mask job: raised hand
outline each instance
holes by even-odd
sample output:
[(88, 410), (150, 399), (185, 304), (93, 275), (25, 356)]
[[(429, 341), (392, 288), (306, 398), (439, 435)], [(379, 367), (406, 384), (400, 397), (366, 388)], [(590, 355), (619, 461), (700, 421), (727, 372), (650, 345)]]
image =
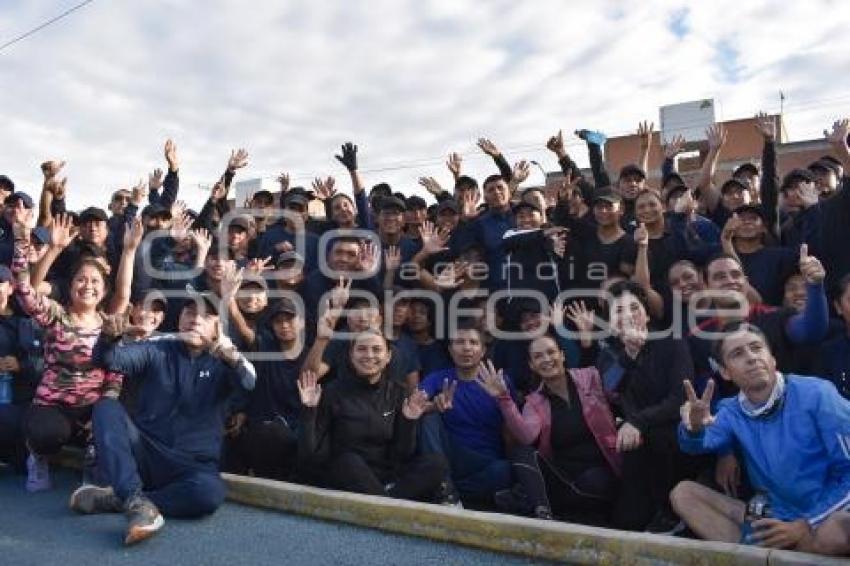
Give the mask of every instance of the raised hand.
[(433, 282), (440, 290), (449, 290), (458, 288), (464, 282), (465, 268), (463, 264), (452, 263), (443, 268), (442, 271), (433, 278)]
[(422, 186), (431, 194), (435, 196), (439, 196), (444, 192), (441, 186), (437, 180), (433, 177), (419, 177), (418, 184)]
[(427, 393), (418, 389), (403, 401), (402, 412), (403, 416), (409, 420), (417, 420), (431, 407), (431, 403), (429, 402)]
[(645, 225), (642, 221), (635, 230), (633, 234), (633, 238), (636, 245), (641, 246), (648, 246), (649, 240), (649, 235)]
[(713, 422), (713, 418), (710, 411), (710, 404), (714, 393), (715, 385), (714, 380), (710, 379), (707, 384), (702, 396), (698, 398), (690, 380), (684, 380), (684, 387), (686, 400), (680, 410), (682, 422), (688, 431), (694, 433), (698, 433)]
[(372, 273), (378, 269), (379, 257), (376, 244), (372, 240), (364, 242), (361, 241), (359, 257), (361, 270), (367, 273)]
[(477, 145), (484, 153), (493, 158), (498, 157), (501, 153), (495, 144), (491, 140), (482, 137), (477, 141)]
[(776, 138), (776, 123), (773, 117), (764, 112), (758, 112), (755, 117), (756, 121), (755, 126), (761, 135), (767, 140), (771, 141)]
[(401, 264), (401, 253), (398, 246), (388, 246), (384, 253), (385, 267), (386, 271), (397, 271)]
[(650, 147), (654, 130), (654, 122), (649, 124), (646, 120), (638, 124), (637, 135), (640, 140), (640, 145), (643, 150)]
[(129, 309), (123, 312), (113, 313), (98, 312), (101, 319), (101, 333), (110, 338), (118, 338), (124, 335), (130, 325), (129, 318)]
[(559, 159), (566, 155), (565, 145), (562, 130), (558, 130), (558, 134), (550, 137), (546, 144), (547, 149), (551, 151), (556, 154)]
[(808, 245), (804, 243), (800, 246), (799, 268), (804, 280), (809, 284), (818, 284), (822, 283), (825, 277), (826, 273), (824, 268), (820, 261), (815, 257), (808, 254)]
[(592, 332), (595, 325), (593, 312), (588, 310), (583, 301), (575, 301), (565, 306), (564, 311), (566, 318), (572, 322), (580, 333), (587, 334)]
[(721, 240), (731, 242), (736, 235), (742, 223), (740, 218), (737, 213), (733, 213), (733, 214), (724, 225), (721, 234)]
[(696, 204), (689, 189), (676, 198), (674, 205), (674, 212), (676, 213), (689, 215), (693, 213), (696, 207)]
[(514, 186), (517, 186), (526, 180), (527, 180), (530, 175), (531, 167), (529, 162), (525, 160), (521, 160), (515, 164), (513, 168), (511, 181)]
[(349, 172), (353, 172), (358, 169), (357, 158), (358, 146), (350, 142), (347, 142), (341, 146), (341, 155), (335, 155), (335, 157)]
[(471, 191), (464, 191), (461, 195), (460, 202), (463, 220), (473, 220), (478, 217), (477, 202), (477, 195)]
[(53, 178), (57, 176), (65, 165), (67, 161), (61, 160), (50, 160), (42, 163), (40, 167), (43, 174), (45, 180)]
[(446, 163), (446, 166), (452, 174), (455, 179), (458, 179), (461, 175), (462, 162), (462, 158), (460, 154), (455, 152), (451, 152), (448, 156)]
[(180, 215), (173, 215), (173, 219), (170, 231), (171, 237), (178, 241), (183, 241), (190, 236), (189, 231), (193, 220), (186, 214), (182, 214)]
[(290, 181), (291, 181), (289, 173), (282, 172), (276, 179), (280, 186), (281, 194), (285, 194), (289, 190), (290, 186)]
[(146, 186), (143, 179), (140, 179), (138, 183), (131, 189), (131, 201), (138, 207), (142, 206), (148, 197), (151, 184), (151, 180)]
[(333, 306), (329, 300), (324, 303), (324, 310), (317, 323), (317, 337), (321, 338), (332, 339), (338, 321), (342, 313), (341, 308)]
[(490, 359), (479, 363), (479, 370), (477, 376), (477, 382), (490, 396), (495, 397), (504, 396), (509, 392), (504, 378), (504, 374), (502, 369), (497, 370)]
[(170, 138), (165, 142), (164, 151), (164, 155), (169, 167), (169, 171), (176, 172), (179, 168), (179, 164), (177, 154), (177, 148), (174, 142)]
[(74, 226), (72, 219), (68, 214), (61, 214), (56, 216), (50, 226), (51, 245), (59, 249), (63, 249), (69, 246), (77, 236), (77, 230)]
[(189, 235), (192, 239), (197, 249), (198, 256), (205, 258), (209, 251), (212, 245), (212, 237), (206, 228), (201, 228), (190, 231)]
[(138, 249), (144, 235), (144, 225), (140, 217), (136, 217), (125, 230), (123, 238), (123, 244), (124, 250), (134, 250)]
[(665, 159), (673, 159), (680, 153), (681, 153), (686, 142), (685, 138), (681, 135), (676, 135), (663, 145), (663, 150)]
[(221, 283), (221, 298), (223, 305), (230, 305), (235, 298), (241, 286), (244, 275), (244, 268), (237, 268), (235, 262), (229, 262), (225, 265)]
[(318, 382), (318, 378), (315, 372), (308, 370), (302, 371), (297, 383), (300, 399), (303, 405), (306, 407), (314, 408), (318, 406), (321, 398), (321, 386)]
[(156, 191), (163, 186), (164, 176), (162, 169), (157, 168), (153, 172), (149, 174), (148, 183), (148, 189), (151, 191)]
[(449, 386), (449, 381), (446, 377), (443, 382), (443, 386), (441, 392), (436, 395), (433, 399), (434, 407), (441, 413), (451, 410), (453, 407), (453, 398), (456, 391), (458, 382), (455, 380)]
[(422, 225), (420, 231), (422, 246), (422, 251), (429, 255), (437, 254), (448, 249), (446, 246), (449, 239), (449, 233), (443, 229), (438, 230), (435, 226), (433, 222), (425, 221)]
[(314, 192), (319, 200), (324, 201), (331, 199), (336, 194), (336, 190), (334, 187), (335, 183), (335, 179), (329, 176), (324, 181), (320, 178), (315, 178), (312, 184)]
[(348, 279), (341, 276), (336, 286), (331, 291), (329, 302), (329, 307), (332, 309), (343, 309), (348, 302), (352, 284), (352, 279), (348, 278)]
[(263, 272), (271, 270), (275, 267), (271, 265), (272, 259), (271, 255), (265, 258), (254, 258), (250, 260), (246, 266), (246, 270), (255, 275), (262, 275)]
[(721, 123), (711, 125), (706, 129), (705, 133), (710, 149), (716, 151), (722, 148), (725, 144), (727, 140), (727, 131)]
[(64, 199), (67, 191), (67, 178), (60, 179), (58, 176), (54, 176), (45, 179), (43, 186), (43, 190), (53, 195), (53, 198), (57, 200)]
[(243, 168), (248, 165), (248, 152), (243, 148), (236, 150), (232, 150), (229, 160), (228, 159), (227, 170), (234, 171), (238, 169)]

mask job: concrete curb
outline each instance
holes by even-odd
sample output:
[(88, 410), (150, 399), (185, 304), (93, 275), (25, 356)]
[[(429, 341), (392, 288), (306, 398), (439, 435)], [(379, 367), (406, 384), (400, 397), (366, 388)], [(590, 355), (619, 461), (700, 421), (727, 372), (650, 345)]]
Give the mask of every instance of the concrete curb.
[(706, 565), (816, 565), (846, 564), (846, 561), (799, 553), (777, 551), (725, 543), (709, 542), (543, 521), (494, 513), (487, 513), (316, 488), (294, 484), (228, 474), (222, 474), (228, 485), (228, 498), (235, 502), (409, 535), (535, 558), (567, 562), (573, 564), (642, 564), (662, 565), (683, 564)]

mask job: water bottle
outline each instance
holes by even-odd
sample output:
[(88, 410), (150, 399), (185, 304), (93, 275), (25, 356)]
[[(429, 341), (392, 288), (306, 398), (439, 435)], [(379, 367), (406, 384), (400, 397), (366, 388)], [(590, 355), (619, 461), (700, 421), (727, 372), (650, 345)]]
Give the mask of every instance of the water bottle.
[(754, 545), (756, 542), (753, 536), (754, 529), (752, 523), (760, 519), (770, 517), (770, 505), (768, 497), (766, 493), (762, 491), (758, 491), (749, 501), (747, 504), (744, 521), (741, 525), (741, 537), (740, 544)]
[(0, 405), (7, 405), (11, 404), (13, 399), (12, 382), (12, 375), (8, 373), (0, 373)]

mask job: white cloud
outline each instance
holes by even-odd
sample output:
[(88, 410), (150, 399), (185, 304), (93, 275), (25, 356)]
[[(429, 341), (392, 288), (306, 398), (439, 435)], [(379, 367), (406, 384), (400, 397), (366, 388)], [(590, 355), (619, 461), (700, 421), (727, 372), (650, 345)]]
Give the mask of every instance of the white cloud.
[[(474, 148), (474, 139), (485, 134), (501, 145), (512, 160), (530, 157), (553, 169), (555, 161), (540, 147), (557, 128), (594, 127), (616, 135), (631, 130), (640, 119), (656, 119), (659, 105), (708, 97), (719, 100), (723, 119), (750, 115), (759, 109), (777, 111), (779, 89), (788, 95), (786, 122), (795, 138), (815, 137), (825, 124), (847, 111), (845, 55), (850, 49), (846, 30), (850, 15), (838, 2), (618, 2), (394, 0), (341, 3), (150, 0), (144, 3), (96, 2), (0, 54), (0, 118), (4, 126), (0, 169), (35, 196), (39, 185), (38, 163), (48, 157), (66, 157), (74, 207), (105, 202), (111, 189), (127, 185), (162, 163), (161, 145), (171, 135), (180, 149), (184, 197), (197, 208), (205, 196), (191, 187), (217, 178), (232, 147), (246, 146), (251, 153), (251, 167), (239, 177), (269, 176), (288, 169), (304, 184), (314, 174), (345, 176), (331, 155), (349, 138), (360, 145), (362, 169), (384, 169), (413, 162), (418, 166), (367, 174), (367, 182), (387, 181), (405, 192), (413, 191), (420, 174), (449, 178), (441, 162), (448, 151), (464, 151), (468, 172), (481, 178), (493, 168)], [(34, 0), (0, 5), (0, 41), (32, 27), (75, 2)], [(730, 83), (718, 50), (724, 45), (735, 54), (736, 82)], [(685, 24), (674, 34), (672, 17), (685, 13)], [(569, 147), (580, 162), (586, 161), (581, 143)]]

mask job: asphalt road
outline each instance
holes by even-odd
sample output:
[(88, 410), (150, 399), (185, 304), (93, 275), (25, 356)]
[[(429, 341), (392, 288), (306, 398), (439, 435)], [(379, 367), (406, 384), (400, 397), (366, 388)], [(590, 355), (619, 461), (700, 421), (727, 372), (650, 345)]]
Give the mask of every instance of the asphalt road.
[(405, 564), (462, 565), (531, 564), (536, 562), (418, 538), (384, 533), (348, 525), (321, 521), (229, 503), (211, 517), (193, 521), (167, 519), (165, 527), (157, 536), (134, 547), (126, 548), (122, 545), (125, 522), (123, 515), (78, 516), (67, 508), (67, 498), (78, 484), (77, 475), (68, 471), (54, 472), (52, 491), (29, 495), (23, 490), (23, 477), (13, 475), (9, 469), (0, 467), (0, 566), (74, 566), (78, 565), (101, 566), (218, 565), (239, 566), (244, 565), (325, 564), (337, 566), (367, 564), (371, 566)]

